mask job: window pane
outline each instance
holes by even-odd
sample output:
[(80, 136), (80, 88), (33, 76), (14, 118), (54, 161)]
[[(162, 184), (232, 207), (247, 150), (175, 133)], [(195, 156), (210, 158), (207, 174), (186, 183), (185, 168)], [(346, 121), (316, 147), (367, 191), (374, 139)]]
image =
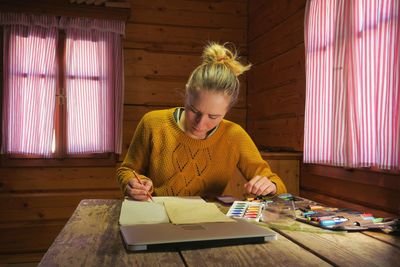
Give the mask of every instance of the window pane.
[(67, 153), (72, 154), (113, 152), (114, 146), (114, 134), (113, 130), (114, 120), (114, 96), (111, 76), (112, 68), (112, 50), (108, 47), (108, 33), (97, 33), (89, 31), (71, 29), (66, 32), (66, 56), (67, 60), (66, 65), (66, 85), (67, 107)]
[(4, 107), (3, 111), (5, 128), (4, 131), (3, 153), (24, 154), (30, 154), (50, 157), (52, 153), (52, 149), (54, 125), (54, 117), (56, 86), (56, 73), (57, 69), (56, 60), (56, 54), (57, 32), (55, 29), (46, 29), (39, 27), (11, 26), (5, 26), (5, 50), (4, 57), (5, 61), (4, 78)]

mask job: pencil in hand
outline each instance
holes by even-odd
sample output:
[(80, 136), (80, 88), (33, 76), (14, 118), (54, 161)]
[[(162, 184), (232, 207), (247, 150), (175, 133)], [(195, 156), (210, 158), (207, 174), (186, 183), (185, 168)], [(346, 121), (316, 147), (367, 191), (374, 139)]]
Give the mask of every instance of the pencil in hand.
[[(143, 185), (143, 184), (140, 179), (139, 177), (133, 169), (132, 171), (135, 177), (139, 183), (139, 184)], [(150, 193), (147, 191), (147, 194), (151, 201), (154, 202), (154, 201)]]

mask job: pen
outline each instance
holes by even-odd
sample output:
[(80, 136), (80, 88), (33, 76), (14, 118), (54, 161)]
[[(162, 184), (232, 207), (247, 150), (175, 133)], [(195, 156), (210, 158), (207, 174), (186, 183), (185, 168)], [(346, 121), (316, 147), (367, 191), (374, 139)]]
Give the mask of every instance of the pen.
[[(143, 184), (138, 176), (134, 170), (132, 170), (133, 173), (135, 177), (139, 183), (139, 184), (143, 185)], [(149, 198), (150, 198), (153, 203), (154, 201), (150, 193), (147, 191), (147, 194)]]
[(323, 220), (319, 221), (319, 224), (322, 226), (331, 226), (342, 223), (343, 222), (345, 222), (349, 220), (345, 218), (333, 218), (330, 220)]

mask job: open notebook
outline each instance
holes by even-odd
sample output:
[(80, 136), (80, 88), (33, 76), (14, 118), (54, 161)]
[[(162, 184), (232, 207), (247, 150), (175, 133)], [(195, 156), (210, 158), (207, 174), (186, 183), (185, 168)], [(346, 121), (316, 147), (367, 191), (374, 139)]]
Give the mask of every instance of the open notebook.
[(120, 217), (119, 221), (120, 225), (147, 224), (164, 223), (183, 224), (187, 224), (211, 222), (232, 222), (233, 220), (222, 213), (214, 203), (208, 203), (199, 197), (153, 197), (154, 202), (148, 201), (137, 201), (129, 199), (124, 199), (121, 209)]
[(248, 243), (256, 243), (268, 241), (277, 239), (276, 233), (270, 230), (259, 227), (246, 221), (239, 220), (235, 220), (226, 216), (212, 203), (207, 203), (200, 198), (184, 197), (154, 197), (154, 202), (142, 202), (125, 199), (121, 208), (120, 221), (120, 229), (125, 245), (128, 250), (145, 250), (154, 248), (181, 247), (226, 245)]

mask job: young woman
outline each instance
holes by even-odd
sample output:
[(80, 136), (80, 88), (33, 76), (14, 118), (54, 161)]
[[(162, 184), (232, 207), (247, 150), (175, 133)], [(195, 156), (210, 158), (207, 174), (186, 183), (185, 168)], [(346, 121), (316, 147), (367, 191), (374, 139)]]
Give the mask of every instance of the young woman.
[(210, 43), (203, 51), (203, 63), (192, 72), (186, 85), (186, 93), (185, 106), (176, 108), (154, 111), (145, 114), (137, 127), (127, 154), (121, 166), (117, 171), (117, 179), (124, 194), (138, 200), (147, 200), (150, 193), (159, 196), (171, 195), (176, 196), (213, 196), (220, 195), (237, 167), (248, 181), (245, 185), (245, 192), (256, 195), (272, 195), (286, 192), (285, 186), (279, 177), (271, 171), (268, 163), (263, 160), (257, 148), (245, 130), (235, 123), (223, 118), (237, 100), (239, 93), (239, 75), (250, 69), (250, 65), (243, 65), (238, 61), (236, 52), (229, 49), (224, 45)]

